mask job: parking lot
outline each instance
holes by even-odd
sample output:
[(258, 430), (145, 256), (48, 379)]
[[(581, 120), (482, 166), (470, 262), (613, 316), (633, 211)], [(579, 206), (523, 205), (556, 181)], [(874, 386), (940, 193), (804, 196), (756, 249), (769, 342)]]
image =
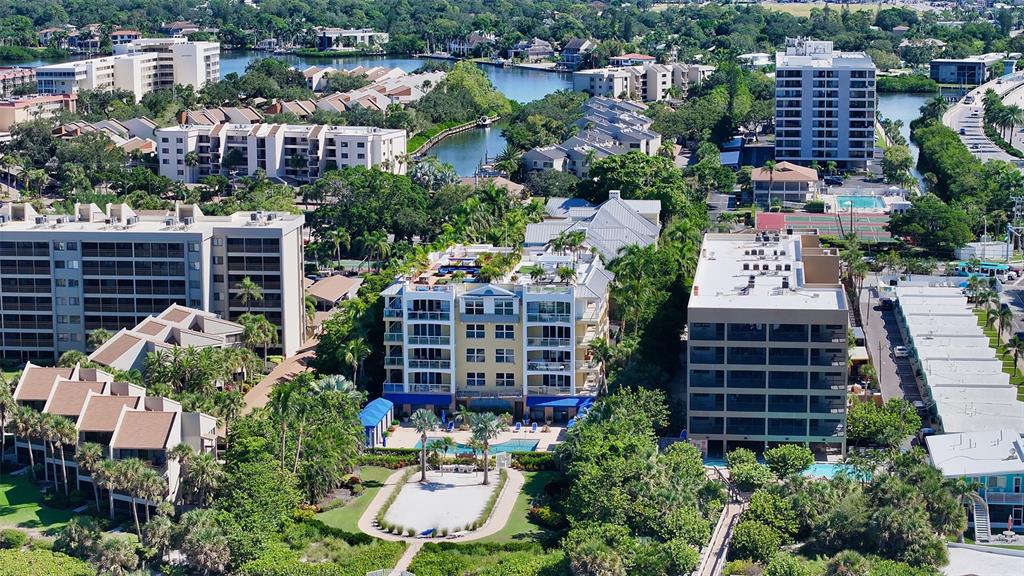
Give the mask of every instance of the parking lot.
[(863, 312), (870, 301), (870, 308), (864, 316), (865, 324), (865, 344), (878, 373), (880, 389), (883, 399), (902, 398), (912, 402), (922, 400), (909, 358), (903, 357), (897, 358), (893, 352), (894, 347), (905, 346), (894, 311), (890, 309), (884, 310), (879, 303), (877, 289), (873, 286), (865, 289), (861, 304)]

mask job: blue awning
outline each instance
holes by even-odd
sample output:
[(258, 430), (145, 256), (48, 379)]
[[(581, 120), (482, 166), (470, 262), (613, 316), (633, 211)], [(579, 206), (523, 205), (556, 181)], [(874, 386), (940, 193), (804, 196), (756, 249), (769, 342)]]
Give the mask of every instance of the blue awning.
[(380, 424), (381, 421), (387, 417), (388, 413), (392, 411), (394, 405), (392, 401), (384, 398), (377, 398), (366, 405), (360, 412), (360, 419), (364, 427), (374, 427)]
[(402, 393), (389, 393), (385, 392), (384, 397), (396, 404), (427, 405), (435, 405), (446, 406), (451, 404), (452, 396), (448, 394), (424, 394)]
[(545, 407), (560, 408), (582, 408), (590, 405), (594, 402), (592, 397), (561, 397), (539, 396), (531, 396), (527, 398), (527, 406), (532, 407)]

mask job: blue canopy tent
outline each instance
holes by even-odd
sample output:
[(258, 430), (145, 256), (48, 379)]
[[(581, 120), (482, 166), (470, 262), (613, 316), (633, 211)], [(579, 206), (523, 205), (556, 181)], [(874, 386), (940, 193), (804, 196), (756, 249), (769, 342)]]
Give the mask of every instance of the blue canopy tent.
[(360, 419), (364, 429), (366, 447), (371, 448), (386, 445), (385, 433), (393, 420), (394, 402), (384, 398), (377, 398), (366, 405), (360, 412)]

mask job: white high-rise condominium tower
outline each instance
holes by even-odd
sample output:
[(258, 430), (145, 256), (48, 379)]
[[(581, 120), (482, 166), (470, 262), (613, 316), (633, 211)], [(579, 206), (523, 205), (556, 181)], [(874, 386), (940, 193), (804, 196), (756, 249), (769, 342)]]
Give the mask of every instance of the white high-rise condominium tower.
[(832, 42), (797, 39), (787, 39), (786, 51), (776, 53), (776, 127), (775, 160), (806, 164), (816, 161), (822, 164), (833, 161), (841, 168), (864, 168), (873, 155), (875, 137), (874, 124), (876, 103), (875, 66), (870, 57), (863, 53), (834, 51)]

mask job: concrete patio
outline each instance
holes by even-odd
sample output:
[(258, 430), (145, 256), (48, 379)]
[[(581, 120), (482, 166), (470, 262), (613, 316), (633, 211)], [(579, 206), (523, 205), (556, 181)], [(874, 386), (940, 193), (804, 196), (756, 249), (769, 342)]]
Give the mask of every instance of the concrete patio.
[[(536, 433), (530, 432), (528, 428), (524, 428), (517, 433), (510, 428), (503, 432), (496, 438), (491, 440), (492, 445), (515, 439), (520, 440), (535, 440), (539, 442), (535, 451), (552, 451), (555, 445), (564, 440), (565, 429), (561, 427), (551, 427), (549, 432), (542, 432), (540, 427)], [(415, 448), (421, 438), (414, 428), (407, 426), (402, 426), (389, 434), (387, 441), (387, 448)], [(441, 428), (427, 433), (429, 438), (435, 438), (445, 436), (451, 436), (458, 444), (468, 444), (473, 434), (469, 431), (461, 431), (457, 429), (448, 434)]]

